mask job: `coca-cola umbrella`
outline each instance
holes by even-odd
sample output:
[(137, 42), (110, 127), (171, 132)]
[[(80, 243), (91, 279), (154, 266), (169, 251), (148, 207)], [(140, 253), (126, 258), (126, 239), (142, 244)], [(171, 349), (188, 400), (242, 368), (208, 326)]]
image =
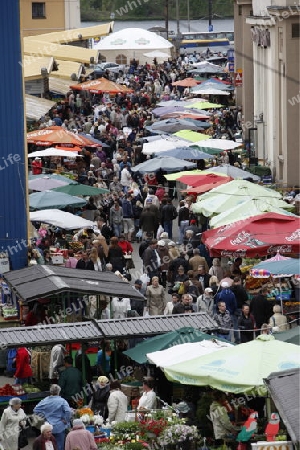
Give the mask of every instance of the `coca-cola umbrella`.
[(91, 80), (78, 84), (70, 86), (71, 89), (74, 90), (88, 91), (95, 94), (108, 93), (112, 94), (123, 93), (128, 94), (132, 92), (132, 89), (127, 88), (127, 86), (116, 83), (105, 78), (100, 78), (95, 80)]
[(202, 242), (208, 247), (211, 256), (219, 257), (224, 256), (230, 256), (253, 257), (270, 255), (279, 250), (281, 254), (300, 253), (300, 218), (296, 216), (287, 216), (274, 213), (265, 213), (224, 226), (206, 231), (202, 235)]

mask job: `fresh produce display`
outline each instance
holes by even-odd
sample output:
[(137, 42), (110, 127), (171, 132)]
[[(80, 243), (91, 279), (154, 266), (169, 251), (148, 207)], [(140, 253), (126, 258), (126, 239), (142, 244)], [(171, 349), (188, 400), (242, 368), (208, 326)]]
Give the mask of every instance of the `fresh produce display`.
[(21, 395), (9, 384), (5, 384), (4, 386), (0, 388), (0, 396), (10, 396), (15, 397), (19, 395)]
[(35, 387), (34, 385), (28, 384), (23, 384), (23, 388), (26, 393), (34, 393), (41, 392), (39, 388)]

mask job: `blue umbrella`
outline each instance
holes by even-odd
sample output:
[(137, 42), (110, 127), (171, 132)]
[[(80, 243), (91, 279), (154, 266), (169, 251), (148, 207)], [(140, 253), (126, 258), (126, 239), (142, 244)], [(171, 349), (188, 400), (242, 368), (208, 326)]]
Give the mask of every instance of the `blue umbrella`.
[(203, 152), (195, 147), (179, 147), (171, 150), (164, 151), (161, 155), (162, 157), (166, 157), (170, 156), (176, 158), (184, 160), (195, 160), (206, 159), (210, 159), (213, 157), (210, 154)]
[(266, 260), (259, 263), (254, 266), (251, 270), (251, 272), (253, 271), (262, 269), (267, 271), (273, 276), (279, 277), (283, 277), (295, 275), (300, 275), (300, 259), (292, 258), (288, 258), (290, 259), (286, 259), (275, 261), (270, 261)]

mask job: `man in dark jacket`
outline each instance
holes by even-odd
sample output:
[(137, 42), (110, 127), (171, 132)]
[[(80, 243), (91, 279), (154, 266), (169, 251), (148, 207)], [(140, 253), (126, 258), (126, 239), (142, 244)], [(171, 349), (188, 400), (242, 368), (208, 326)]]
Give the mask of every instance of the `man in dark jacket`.
[(145, 271), (150, 279), (150, 280), (155, 276), (159, 276), (159, 269), (160, 265), (159, 258), (157, 251), (156, 252), (157, 246), (157, 241), (158, 240), (154, 239), (150, 241), (149, 245), (146, 249), (143, 254), (143, 263)]
[(258, 330), (258, 334), (260, 334), (260, 329), (262, 324), (264, 323), (268, 323), (269, 319), (270, 318), (272, 314), (271, 307), (267, 299), (268, 289), (269, 288), (262, 288), (261, 293), (257, 295), (251, 300), (250, 307), (250, 312), (254, 317), (256, 325), (256, 327)]
[(166, 205), (162, 207), (162, 215), (161, 220), (163, 224), (164, 228), (164, 231), (168, 233), (168, 237), (172, 240), (172, 229), (173, 221), (177, 216), (177, 212), (175, 207), (172, 203), (172, 199), (168, 197)]
[(230, 341), (230, 330), (232, 326), (232, 324), (231, 317), (229, 312), (226, 308), (226, 303), (223, 301), (219, 301), (217, 307), (218, 305), (218, 310), (216, 314), (213, 316), (214, 320), (218, 323), (219, 329), (217, 335), (217, 336), (225, 339), (229, 341)]
[(188, 261), (185, 258), (185, 254), (182, 250), (180, 253), (180, 256), (172, 260), (169, 265), (170, 278), (170, 282), (173, 284), (178, 271), (178, 269), (181, 265), (184, 269), (184, 273), (187, 274), (189, 267)]
[(61, 397), (68, 401), (70, 407), (76, 408), (76, 403), (74, 399), (82, 390), (82, 375), (80, 371), (75, 367), (73, 367), (73, 360), (71, 356), (66, 356), (64, 360), (65, 362), (65, 370), (62, 371), (59, 378), (58, 384), (61, 388)]
[(179, 204), (178, 218), (179, 236), (179, 244), (182, 244), (185, 232), (185, 230), (189, 225), (190, 212), (184, 201), (182, 199)]
[(150, 206), (147, 205), (141, 214), (139, 224), (140, 227), (143, 231), (143, 233), (150, 232), (154, 234), (152, 235), (156, 235), (156, 233), (158, 226), (158, 221), (157, 217), (154, 212), (150, 211)]

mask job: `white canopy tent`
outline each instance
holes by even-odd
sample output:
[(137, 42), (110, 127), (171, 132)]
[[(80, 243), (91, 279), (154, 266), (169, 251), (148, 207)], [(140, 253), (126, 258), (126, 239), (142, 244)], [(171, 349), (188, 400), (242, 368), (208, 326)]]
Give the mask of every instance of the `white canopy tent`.
[(156, 51), (162, 51), (167, 54), (166, 60), (171, 54), (172, 43), (155, 33), (139, 28), (126, 28), (103, 38), (93, 47), (98, 50), (99, 50), (102, 56), (106, 57), (107, 61), (120, 62), (120, 56), (123, 55), (122, 64), (129, 64), (130, 60), (134, 58), (143, 64), (149, 62), (149, 57), (144, 56), (145, 52)]
[(28, 155), (28, 158), (43, 157), (49, 157), (54, 156), (71, 158), (75, 158), (78, 156), (78, 152), (74, 152), (51, 147), (44, 150), (33, 152)]
[(73, 230), (84, 228), (97, 228), (95, 224), (92, 221), (81, 218), (83, 217), (73, 215), (73, 214), (56, 209), (47, 209), (38, 211), (30, 212), (30, 222), (40, 222), (56, 226), (63, 229), (69, 230)]

